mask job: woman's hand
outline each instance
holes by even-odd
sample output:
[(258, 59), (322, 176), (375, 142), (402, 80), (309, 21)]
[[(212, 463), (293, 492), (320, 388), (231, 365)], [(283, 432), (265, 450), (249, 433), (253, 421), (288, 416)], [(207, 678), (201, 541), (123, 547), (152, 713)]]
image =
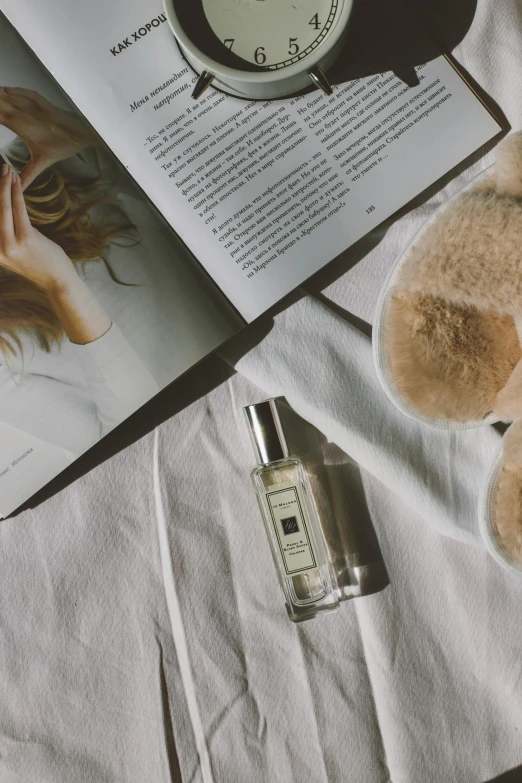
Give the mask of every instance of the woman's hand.
[(0, 266), (22, 276), (39, 287), (45, 292), (56, 315), (72, 343), (84, 344), (95, 341), (110, 329), (111, 321), (77, 274), (72, 262), (59, 246), (44, 236), (31, 225), (23, 196), (21, 181), (9, 166), (4, 164), (0, 172)]
[(21, 88), (0, 88), (0, 124), (8, 128), (22, 138), (26, 144), (30, 153), (30, 160), (21, 173), (23, 190), (40, 174), (51, 165), (65, 159), (73, 157), (86, 147), (99, 145), (99, 139), (95, 132), (81, 116), (58, 108), (34, 91)]
[(68, 282), (76, 273), (71, 261), (60, 247), (43, 235), (31, 225), (23, 196), (20, 179), (8, 165), (3, 165), (0, 174), (0, 265), (26, 278), (47, 292)]

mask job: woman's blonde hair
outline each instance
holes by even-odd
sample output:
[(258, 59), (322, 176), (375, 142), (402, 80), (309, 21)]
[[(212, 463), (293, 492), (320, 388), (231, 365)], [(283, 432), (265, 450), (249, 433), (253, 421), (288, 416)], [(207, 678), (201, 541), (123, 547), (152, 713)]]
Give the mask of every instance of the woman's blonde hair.
[[(78, 184), (51, 167), (39, 177), (27, 189), (24, 195), (30, 221), (35, 228), (62, 248), (69, 258), (76, 263), (102, 261), (115, 282), (122, 284), (117, 278), (104, 254), (109, 243), (116, 241), (120, 244), (136, 244), (136, 227), (127, 220), (122, 211), (113, 200), (109, 199), (97, 180), (87, 184)], [(48, 351), (63, 338), (63, 330), (44, 292), (24, 277), (2, 268), (0, 272), (0, 351), (7, 359), (22, 352), (21, 335), (26, 334), (31, 335), (43, 350)], [(92, 209), (104, 205), (111, 205), (117, 209), (109, 210), (110, 220), (98, 221), (92, 217)]]

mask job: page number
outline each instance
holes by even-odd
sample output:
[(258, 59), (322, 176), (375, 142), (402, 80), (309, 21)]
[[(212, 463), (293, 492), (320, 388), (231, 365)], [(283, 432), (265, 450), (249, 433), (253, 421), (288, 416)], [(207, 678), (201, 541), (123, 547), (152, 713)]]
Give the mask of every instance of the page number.
[(375, 210), (375, 206), (373, 204), (366, 209), (366, 211), (368, 214), (374, 211)]

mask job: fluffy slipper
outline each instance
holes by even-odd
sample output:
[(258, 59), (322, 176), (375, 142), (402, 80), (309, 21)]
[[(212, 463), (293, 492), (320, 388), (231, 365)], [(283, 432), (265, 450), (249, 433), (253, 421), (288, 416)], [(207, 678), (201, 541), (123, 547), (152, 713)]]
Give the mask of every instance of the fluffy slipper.
[(522, 577), (522, 421), (518, 421), (509, 428), (504, 437), (501, 450), (493, 464), (484, 492), (480, 510), (480, 524), (483, 537), (487, 547), (495, 559), (514, 573)]
[(522, 354), (517, 327), (522, 318), (522, 134), (514, 134), (500, 143), (497, 153), (497, 164), (437, 212), (417, 236), (399, 261), (381, 297), (376, 322), (375, 343), (376, 365), (385, 389), (396, 404), (409, 414), (414, 413), (432, 423), (454, 425), (487, 423), (496, 419), (511, 421), (522, 414)]

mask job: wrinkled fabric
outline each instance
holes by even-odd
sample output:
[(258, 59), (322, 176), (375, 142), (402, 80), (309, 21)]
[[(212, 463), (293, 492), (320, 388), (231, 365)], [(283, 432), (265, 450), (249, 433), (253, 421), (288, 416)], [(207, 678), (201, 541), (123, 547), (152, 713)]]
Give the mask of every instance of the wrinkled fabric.
[[(36, 506), (0, 524), (0, 780), (4, 783), (164, 782), (177, 779), (178, 762), (185, 783), (267, 783), (483, 783), (522, 765), (520, 658), (522, 634), (518, 620), (522, 583), (498, 567), (480, 545), (472, 510), (486, 467), (501, 436), (493, 429), (441, 434), (402, 419), (377, 386), (363, 321), (370, 324), (381, 284), (401, 249), (435, 208), (493, 160), (489, 154), (428, 201), (373, 237), (376, 246), (319, 295), (315, 289), (222, 352), (239, 372), (215, 358), (189, 377), (174, 417)], [(289, 437), (307, 464), (320, 465), (337, 524), (345, 528), (374, 527), (392, 582), (383, 592), (343, 603), (338, 613), (297, 626), (288, 621), (249, 479), (252, 456), (240, 408), (269, 394), (283, 394), (305, 420), (293, 419)], [(517, 64), (522, 61), (522, 23), (519, 0), (480, 0), (473, 28), (455, 55), (499, 103), (515, 127), (522, 127), (522, 103)], [(346, 253), (346, 268), (357, 258)]]

